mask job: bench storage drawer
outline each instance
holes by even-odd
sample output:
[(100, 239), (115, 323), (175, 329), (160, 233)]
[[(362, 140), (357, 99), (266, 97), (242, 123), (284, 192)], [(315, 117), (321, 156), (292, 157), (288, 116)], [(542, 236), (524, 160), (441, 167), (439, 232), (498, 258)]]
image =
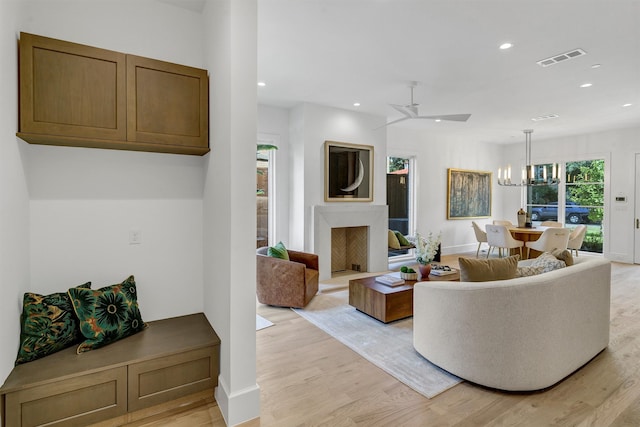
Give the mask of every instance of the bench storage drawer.
[(217, 374), (214, 367), (218, 366), (213, 347), (208, 347), (167, 357), (129, 365), (128, 380), (128, 404), (129, 412), (145, 408), (186, 395), (213, 388), (217, 382)]
[(23, 426), (28, 427), (44, 425), (84, 426), (108, 418), (119, 416), (127, 412), (127, 370), (125, 366), (95, 373), (12, 392), (7, 394), (5, 403), (7, 416), (6, 421), (6, 426)]

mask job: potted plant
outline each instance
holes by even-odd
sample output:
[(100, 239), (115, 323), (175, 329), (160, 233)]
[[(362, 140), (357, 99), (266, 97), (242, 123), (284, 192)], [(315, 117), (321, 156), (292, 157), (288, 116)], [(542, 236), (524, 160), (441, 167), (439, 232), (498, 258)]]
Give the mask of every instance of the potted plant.
[(400, 277), (405, 280), (413, 280), (413, 281), (417, 280), (418, 276), (417, 272), (412, 268), (407, 266), (402, 266), (400, 270)]
[(441, 242), (441, 233), (435, 236), (430, 231), (426, 238), (422, 237), (419, 233), (416, 233), (415, 252), (416, 260), (418, 264), (421, 275), (421, 278), (427, 278), (431, 270), (431, 262), (433, 261)]

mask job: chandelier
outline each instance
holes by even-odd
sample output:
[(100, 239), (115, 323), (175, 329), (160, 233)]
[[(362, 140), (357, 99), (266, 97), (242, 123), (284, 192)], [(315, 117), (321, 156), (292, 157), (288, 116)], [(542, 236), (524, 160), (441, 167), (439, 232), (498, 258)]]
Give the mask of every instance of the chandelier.
[(560, 169), (560, 165), (555, 163), (551, 164), (547, 164), (535, 165), (531, 163), (531, 138), (532, 128), (523, 130), (525, 137), (525, 165), (521, 170), (521, 176), (520, 180), (512, 180), (512, 169), (510, 164), (503, 171), (502, 167), (498, 169), (498, 184), (502, 186), (530, 186), (553, 185), (559, 184)]

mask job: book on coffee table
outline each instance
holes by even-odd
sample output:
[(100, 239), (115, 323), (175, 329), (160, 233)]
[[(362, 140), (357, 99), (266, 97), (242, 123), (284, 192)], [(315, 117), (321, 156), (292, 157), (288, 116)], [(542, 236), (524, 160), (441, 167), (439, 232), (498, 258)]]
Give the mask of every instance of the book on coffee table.
[(382, 284), (393, 287), (403, 285), (405, 282), (405, 280), (391, 275), (381, 275), (383, 276), (378, 276), (375, 278), (376, 282), (382, 283)]
[(430, 273), (430, 275), (438, 276), (442, 276), (451, 274), (455, 274), (457, 271), (454, 269), (445, 270), (441, 269), (432, 269)]

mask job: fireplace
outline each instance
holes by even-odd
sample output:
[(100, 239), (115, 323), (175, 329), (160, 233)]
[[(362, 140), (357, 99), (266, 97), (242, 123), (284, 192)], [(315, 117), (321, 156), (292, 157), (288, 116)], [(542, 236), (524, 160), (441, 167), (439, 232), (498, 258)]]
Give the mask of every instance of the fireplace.
[(357, 272), (364, 272), (368, 271), (367, 262), (368, 264), (368, 239), (369, 227), (365, 226), (359, 226), (355, 227), (340, 227), (331, 229), (331, 273), (342, 272), (350, 270)]
[[(388, 244), (387, 240), (388, 220), (388, 207), (384, 205), (341, 205), (318, 205), (312, 207), (312, 228), (311, 232), (313, 252), (319, 256), (319, 269), (320, 280), (330, 279), (332, 270), (337, 269), (352, 270), (354, 266), (359, 265), (360, 271), (375, 272), (383, 272), (388, 270)], [(332, 235), (336, 235), (339, 240), (347, 240), (347, 233), (356, 233), (360, 236), (349, 235), (348, 239), (357, 240), (362, 247), (362, 255), (354, 261), (349, 259), (346, 254), (342, 262), (344, 269), (332, 265)], [(349, 230), (353, 228), (360, 230), (357, 231)]]

